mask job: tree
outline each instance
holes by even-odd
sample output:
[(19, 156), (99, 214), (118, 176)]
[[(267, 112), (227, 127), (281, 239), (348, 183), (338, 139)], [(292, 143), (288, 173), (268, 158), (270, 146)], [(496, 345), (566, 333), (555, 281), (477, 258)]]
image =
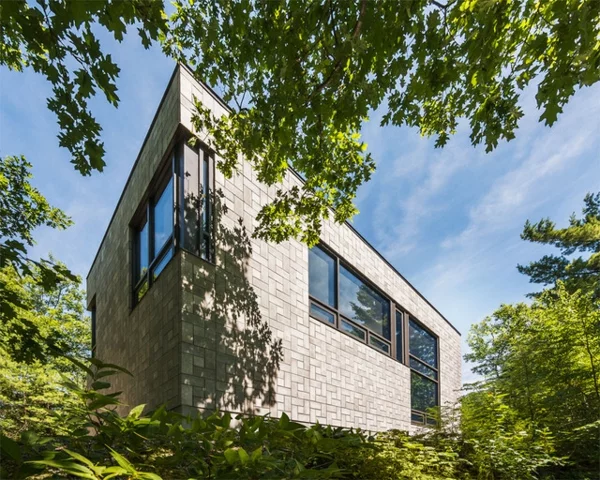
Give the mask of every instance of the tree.
[(16, 71), (30, 68), (42, 75), (52, 84), (53, 95), (47, 100), (48, 108), (56, 114), (60, 130), (58, 138), (60, 145), (67, 148), (72, 156), (72, 162), (77, 170), (86, 175), (94, 169), (101, 171), (105, 164), (103, 143), (100, 139), (101, 127), (93, 116), (88, 106), (88, 101), (99, 89), (105, 96), (107, 101), (116, 107), (119, 101), (115, 81), (120, 70), (109, 55), (102, 51), (96, 32), (101, 26), (117, 40), (121, 41), (129, 26), (138, 24), (138, 32), (142, 42), (147, 48), (165, 27), (165, 16), (162, 2), (150, 0), (129, 0), (125, 2), (114, 2), (91, 0), (38, 0), (34, 3), (23, 0), (12, 0), (0, 3), (0, 64)]
[(291, 191), (280, 190), (275, 200), (261, 210), (256, 235), (276, 242), (295, 236), (310, 244), (316, 243), (324, 217), (342, 222), (358, 212), (353, 203), (358, 187), (372, 176), (375, 163), (358, 133), (372, 109), (386, 108), (383, 124), (417, 126), (422, 134), (437, 136), (437, 146), (444, 146), (462, 118), (470, 123), (472, 144), (484, 143), (487, 151), (512, 138), (523, 114), (519, 104), (520, 93), (531, 83), (537, 89), (536, 102), (542, 113), (540, 120), (552, 125), (576, 89), (596, 83), (600, 77), (600, 46), (596, 40), (600, 31), (600, 3), (594, 0), (502, 1), (485, 0), (345, 2), (329, 0), (322, 2), (231, 0), (175, 0), (174, 12), (167, 21), (162, 0), (119, 2), (39, 0), (37, 6), (19, 0), (0, 4), (1, 43), (0, 63), (16, 71), (29, 66), (47, 77), (55, 92), (48, 105), (57, 114), (61, 129), (60, 142), (71, 151), (76, 168), (86, 174), (104, 165), (99, 126), (90, 113), (86, 102), (99, 88), (115, 106), (118, 68), (102, 50), (94, 33), (97, 24), (121, 40), (129, 25), (136, 24), (144, 46), (158, 39), (167, 55), (189, 62), (198, 76), (223, 93), (224, 100), (236, 106), (226, 118), (214, 118), (200, 105), (194, 122), (214, 135), (214, 146), (221, 154), (220, 170), (229, 177), (239, 166), (240, 153), (254, 166), (260, 180), (270, 185), (280, 183), (291, 164), (307, 182)]
[(597, 472), (598, 446), (598, 429), (600, 422), (600, 304), (591, 292), (570, 292), (560, 280), (555, 289), (543, 292), (532, 304), (504, 305), (488, 318), (472, 328), (468, 340), (471, 352), (464, 357), (476, 364), (474, 371), (484, 377), (484, 382), (476, 388), (478, 393), (489, 391), (503, 397), (503, 402), (518, 422), (529, 425), (531, 429), (546, 429), (555, 437), (558, 456), (567, 458), (574, 466), (574, 470)]
[[(39, 435), (54, 435), (65, 432), (66, 412), (75, 405), (78, 397), (62, 386), (64, 376), (82, 386), (85, 382), (85, 377), (75, 365), (64, 357), (54, 355), (56, 348), (64, 355), (80, 359), (89, 355), (90, 343), (90, 329), (89, 318), (85, 314), (83, 304), (85, 294), (81, 287), (81, 280), (65, 279), (52, 288), (41, 288), (35, 271), (30, 275), (19, 274), (13, 266), (9, 265), (0, 269), (0, 282), (19, 294), (22, 300), (14, 318), (0, 325), (0, 431), (16, 439), (24, 431), (32, 431)], [(22, 330), (19, 326), (26, 320), (32, 328)], [(33, 359), (28, 355), (34, 349), (38, 352)], [(29, 336), (32, 331), (36, 331), (34, 339)]]
[[(0, 266), (2, 273), (0, 277), (0, 329), (11, 325), (14, 333), (20, 340), (8, 347), (21, 360), (26, 358), (30, 360), (35, 357), (41, 358), (47, 347), (58, 348), (58, 344), (54, 343), (50, 337), (42, 338), (39, 326), (24, 313), (33, 308), (29, 295), (24, 285), (22, 276), (27, 277), (30, 285), (35, 281), (39, 288), (51, 292), (66, 282), (77, 280), (64, 264), (50, 259), (33, 260), (27, 257), (28, 248), (34, 245), (33, 232), (37, 227), (44, 226), (59, 229), (67, 228), (72, 221), (60, 210), (50, 205), (40, 192), (30, 184), (31, 174), (29, 170), (31, 166), (23, 157), (8, 156), (0, 159)], [(8, 336), (8, 330), (3, 334)]]
[[(520, 272), (529, 276), (532, 283), (539, 283), (545, 285), (554, 285), (561, 280), (572, 292), (578, 289), (595, 290), (600, 296), (600, 192), (595, 194), (589, 193), (584, 198), (583, 218), (577, 218), (574, 213), (570, 218), (568, 228), (556, 228), (556, 224), (548, 218), (543, 219), (536, 223), (526, 222), (521, 238), (533, 242), (555, 246), (561, 250), (561, 255), (546, 255), (539, 260), (524, 266), (520, 264), (517, 268)], [(585, 253), (589, 252), (589, 256), (572, 258), (576, 252)]]

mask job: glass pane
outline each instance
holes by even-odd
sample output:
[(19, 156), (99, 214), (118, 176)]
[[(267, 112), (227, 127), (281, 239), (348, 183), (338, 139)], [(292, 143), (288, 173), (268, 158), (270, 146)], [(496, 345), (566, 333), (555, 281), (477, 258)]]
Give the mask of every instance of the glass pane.
[(330, 324), (335, 325), (335, 316), (327, 310), (320, 307), (314, 303), (311, 302), (310, 309), (310, 315), (314, 318)]
[(423, 412), (427, 412), (428, 409), (437, 406), (437, 392), (438, 386), (435, 382), (424, 377), (413, 371), (411, 371), (411, 409), (417, 410)]
[(313, 247), (309, 252), (309, 291), (310, 295), (328, 305), (335, 307), (335, 260), (318, 247)]
[(210, 231), (210, 224), (209, 220), (210, 214), (210, 201), (209, 194), (210, 196), (209, 185), (209, 157), (206, 152), (202, 152), (203, 163), (202, 184), (203, 208), (203, 227), (205, 231)]
[(425, 419), (424, 415), (421, 414), (416, 412), (411, 412), (411, 421), (414, 423), (424, 424), (425, 423)]
[(184, 142), (183, 151), (183, 157), (181, 161), (182, 206), (183, 220), (181, 223), (182, 233), (181, 237), (183, 248), (193, 253), (198, 254), (198, 246), (200, 219), (200, 198), (199, 161), (198, 152)]
[(365, 333), (363, 330), (356, 326), (342, 319), (340, 319), (340, 329), (345, 332), (357, 337), (364, 341), (365, 339)]
[(431, 416), (427, 416), (426, 421), (427, 425), (433, 426), (437, 425), (437, 421), (436, 418)]
[(136, 303), (140, 301), (146, 293), (148, 290), (148, 282), (147, 280), (136, 290), (135, 295)]
[(420, 327), (411, 316), (409, 324), (409, 348), (410, 354), (429, 365), (437, 368), (437, 339), (431, 334), (421, 327)]
[(173, 249), (169, 249), (165, 254), (161, 260), (159, 262), (153, 269), (152, 276), (153, 280), (156, 279), (166, 266), (170, 260), (173, 256)]
[(209, 155), (205, 152), (201, 152), (203, 169), (202, 176), (202, 230), (203, 240), (201, 248), (201, 257), (209, 261), (211, 261), (212, 252), (211, 251), (212, 226), (211, 217), (211, 207), (210, 188)]
[(403, 317), (401, 312), (396, 311), (396, 359), (403, 362), (403, 337), (402, 333), (403, 325)]
[(427, 376), (433, 379), (437, 380), (437, 372), (417, 360), (413, 358), (410, 358), (410, 367)]
[(390, 345), (376, 337), (372, 336), (370, 336), (369, 341), (370, 344), (376, 348), (377, 348), (389, 354), (390, 350)]
[(137, 232), (136, 245), (136, 262), (135, 283), (137, 283), (143, 276), (146, 272), (148, 267), (149, 261), (148, 248), (149, 250), (148, 241), (148, 223), (146, 222), (142, 228)]
[(370, 288), (354, 275), (341, 265), (340, 268), (340, 280), (339, 284), (340, 292), (340, 311), (349, 318), (385, 338), (390, 339), (390, 306), (389, 301)]
[(173, 183), (171, 178), (160, 196), (154, 207), (154, 247), (153, 258), (159, 253), (167, 240), (171, 237), (173, 230)]

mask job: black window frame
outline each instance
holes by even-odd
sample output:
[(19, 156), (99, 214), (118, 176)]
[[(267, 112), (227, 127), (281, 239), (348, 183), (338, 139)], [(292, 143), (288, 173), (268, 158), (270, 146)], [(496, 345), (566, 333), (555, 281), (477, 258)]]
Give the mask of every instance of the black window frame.
[(90, 353), (92, 358), (94, 358), (96, 349), (97, 341), (97, 313), (95, 301), (95, 296), (90, 307), (90, 312), (91, 334), (91, 344)]
[[(429, 412), (423, 412), (412, 407), (412, 375), (415, 374), (423, 378), (427, 381), (434, 383), (436, 387), (435, 408), (439, 407), (440, 403), (440, 372), (439, 368), (440, 356), (440, 346), (439, 337), (415, 317), (411, 314), (407, 315), (404, 323), (405, 327), (405, 332), (407, 349), (406, 354), (408, 358), (408, 363), (411, 373), (411, 423), (415, 425), (426, 426), (435, 426), (438, 420)], [(414, 355), (410, 351), (410, 322), (413, 322), (419, 328), (431, 336), (435, 341), (435, 353), (436, 365), (434, 366)], [(422, 373), (411, 365), (411, 359), (435, 372), (435, 378)]]
[[(175, 220), (177, 208), (177, 182), (174, 170), (177, 156), (177, 148), (173, 148), (168, 155), (171, 161), (162, 168), (150, 194), (144, 203), (137, 221), (133, 227), (133, 270), (132, 274), (133, 282), (133, 302), (134, 306), (139, 303), (159, 276), (162, 271), (155, 275), (156, 269), (167, 256), (172, 255), (167, 264), (174, 257), (175, 241)], [(154, 236), (155, 238), (154, 209), (158, 201), (167, 188), (172, 181), (173, 197), (173, 228), (159, 251), (155, 253)], [(141, 248), (140, 249), (139, 233), (148, 225), (147, 246), (148, 257), (147, 262), (148, 266), (145, 272), (139, 272)]]
[[(320, 249), (334, 260), (335, 264), (334, 273), (334, 289), (335, 307), (327, 304), (309, 294), (309, 315), (319, 321), (335, 328), (339, 331), (385, 355), (393, 357), (394, 353), (393, 340), (395, 332), (392, 323), (392, 307), (393, 303), (389, 297), (384, 294), (361, 274), (350, 264), (342, 259), (324, 244), (320, 243), (316, 247)], [(341, 312), (340, 305), (340, 267), (342, 266), (359, 280), (388, 302), (390, 308), (388, 316), (389, 322), (390, 338), (388, 339), (364, 326), (357, 323)], [(335, 323), (327, 322), (310, 314), (310, 304), (314, 304), (319, 308), (323, 309), (334, 315)], [(346, 322), (353, 327), (363, 332), (363, 339), (343, 329), (342, 322)], [(371, 339), (373, 338), (388, 346), (387, 352), (373, 345)]]
[[(177, 231), (179, 239), (179, 246), (184, 250), (214, 265), (216, 256), (215, 245), (215, 232), (216, 228), (214, 214), (214, 206), (211, 200), (215, 190), (215, 152), (195, 137), (188, 137), (181, 144), (181, 149), (177, 174), (179, 178), (178, 203), (178, 218)], [(188, 148), (196, 153), (198, 162), (198, 192), (202, 192), (197, 201), (198, 217), (196, 221), (196, 237), (192, 248), (185, 247), (183, 240), (186, 226), (185, 215), (186, 206), (184, 180), (184, 148)], [(203, 221), (206, 213), (207, 220)]]
[[(157, 174), (151, 184), (130, 225), (132, 236), (132, 252), (131, 273), (132, 295), (131, 311), (137, 306), (180, 248), (210, 263), (215, 263), (214, 218), (214, 210), (211, 198), (214, 191), (215, 173), (214, 152), (185, 129), (181, 128), (174, 138)], [(206, 181), (208, 195), (203, 194), (198, 208), (199, 210), (197, 251), (182, 247), (181, 242), (183, 224), (185, 224), (183, 195), (184, 191), (183, 177), (182, 173), (184, 148), (185, 142), (189, 146), (193, 143), (193, 149), (199, 152), (198, 163), (200, 184), (203, 193)], [(171, 232), (158, 252), (154, 256), (154, 239), (155, 235), (154, 208), (163, 193), (168, 186), (170, 181), (172, 185), (173, 203), (173, 218)], [(148, 266), (145, 272), (140, 272), (140, 255), (139, 234), (147, 223), (148, 227), (147, 240)], [(202, 223), (205, 209), (208, 211), (206, 222)], [(160, 264), (169, 256), (165, 264)], [(155, 272), (160, 265), (160, 271)]]
[[(440, 343), (439, 336), (417, 319), (417, 317), (367, 279), (354, 267), (323, 242), (319, 242), (316, 246), (335, 261), (334, 275), (334, 288), (335, 308), (310, 295), (310, 285), (308, 308), (310, 317), (332, 327), (381, 353), (390, 357), (408, 368), (410, 372), (414, 372), (428, 380), (434, 381), (437, 385), (437, 392), (435, 400), (436, 406), (440, 406), (441, 390), (441, 377), (439, 368), (440, 354)], [(390, 340), (357, 324), (342, 314), (339, 309), (339, 292), (340, 264), (378, 294), (389, 302), (390, 308)], [(410, 324), (411, 320), (433, 337), (436, 342), (436, 366), (434, 367), (410, 354)], [(423, 426), (432, 426), (437, 423), (437, 419), (429, 413), (413, 410), (411, 405), (411, 424)], [(349, 323), (365, 331), (365, 341), (344, 331), (340, 326), (340, 318)], [(411, 368), (410, 364), (411, 358), (436, 371), (437, 381)], [(311, 304), (333, 315), (334, 323), (325, 320), (311, 313)], [(389, 352), (385, 352), (369, 343), (371, 335), (390, 345)], [(414, 419), (419, 416), (423, 421)], [(412, 394), (412, 379), (410, 393)]]

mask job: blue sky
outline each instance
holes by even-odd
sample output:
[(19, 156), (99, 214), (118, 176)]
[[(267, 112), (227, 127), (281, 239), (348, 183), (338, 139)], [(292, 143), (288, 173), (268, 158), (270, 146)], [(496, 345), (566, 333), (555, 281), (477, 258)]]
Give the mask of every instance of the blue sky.
[[(414, 128), (379, 127), (380, 111), (374, 113), (362, 133), (379, 165), (373, 179), (359, 190), (358, 206), (361, 212), (353, 221), (354, 226), (463, 333), (463, 341), (471, 324), (492, 313), (501, 304), (521, 301), (536, 287), (516, 271), (516, 264), (532, 261), (553, 249), (523, 242), (519, 237), (524, 221), (548, 216), (564, 225), (572, 212), (580, 212), (584, 193), (600, 189), (600, 85), (577, 92), (554, 127), (548, 128), (539, 123), (532, 90), (523, 94), (525, 114), (515, 140), (501, 144), (491, 155), (469, 145), (468, 130), (462, 127), (443, 150), (433, 148), (434, 139), (421, 138)], [(84, 178), (72, 168), (67, 151), (58, 147), (56, 120), (45, 107), (50, 85), (34, 74), (0, 71), (0, 155), (23, 154), (33, 163), (34, 183), (50, 201), (70, 215), (76, 224), (65, 232), (39, 229), (34, 255), (47, 255), (50, 251), (81, 275), (86, 275), (174, 66), (156, 49), (144, 50), (135, 36), (128, 36), (121, 45), (107, 44), (121, 70), (118, 86), (121, 103), (117, 111), (100, 97), (91, 104), (103, 128), (107, 166), (103, 173)], [(463, 380), (471, 377), (466, 366)]]

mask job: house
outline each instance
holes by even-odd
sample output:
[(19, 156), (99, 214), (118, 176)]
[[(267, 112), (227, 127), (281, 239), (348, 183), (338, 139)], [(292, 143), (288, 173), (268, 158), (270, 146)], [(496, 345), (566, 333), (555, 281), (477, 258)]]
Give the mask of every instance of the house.
[[(191, 120), (194, 96), (217, 115), (227, 114), (228, 108), (209, 87), (196, 81), (186, 66), (177, 66), (173, 74), (114, 213), (87, 278), (88, 305), (93, 317), (93, 352), (98, 358), (128, 368), (134, 376), (119, 375), (113, 384), (128, 405), (146, 404), (151, 409), (163, 404), (184, 414), (217, 409), (234, 412), (279, 415), (284, 412), (297, 421), (359, 427), (371, 430), (397, 428), (409, 430), (434, 420), (427, 415), (428, 408), (456, 400), (461, 383), (460, 333), (349, 224), (324, 223), (320, 245), (311, 249), (296, 240), (274, 244), (251, 238), (258, 211), (275, 196), (275, 188), (262, 186), (247, 163), (229, 180), (214, 167), (219, 155), (210, 149), (202, 135), (194, 136)], [(303, 182), (291, 169), (285, 180), (285, 189)]]

